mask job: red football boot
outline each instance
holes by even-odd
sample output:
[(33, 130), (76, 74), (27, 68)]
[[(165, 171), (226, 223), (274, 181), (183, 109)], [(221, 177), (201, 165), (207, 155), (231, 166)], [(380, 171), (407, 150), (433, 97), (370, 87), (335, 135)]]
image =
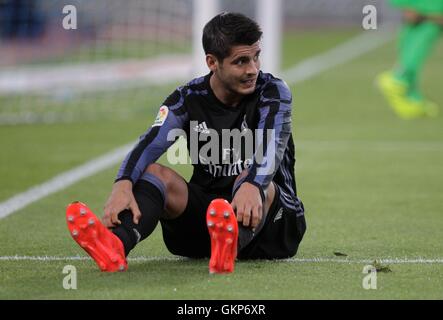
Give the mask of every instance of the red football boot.
[(111, 272), (127, 270), (127, 264), (123, 244), (120, 239), (104, 226), (100, 220), (96, 217), (86, 205), (80, 202), (74, 202), (67, 206), (66, 215), (68, 228), (73, 238), (94, 260), (99, 267), (101, 271)]
[(238, 228), (237, 220), (233, 210), (229, 202), (223, 199), (214, 199), (208, 207), (206, 216), (207, 224), (211, 240), (211, 257), (209, 263), (209, 273), (229, 273), (234, 271), (234, 265), (237, 254)]

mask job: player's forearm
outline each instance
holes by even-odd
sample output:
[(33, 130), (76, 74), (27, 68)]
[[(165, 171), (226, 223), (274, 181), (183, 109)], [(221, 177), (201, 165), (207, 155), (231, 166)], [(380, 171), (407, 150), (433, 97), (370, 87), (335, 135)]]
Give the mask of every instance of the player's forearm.
[(133, 187), (133, 184), (131, 180), (127, 179), (124, 179), (117, 181), (114, 183), (113, 190), (123, 191), (128, 192), (126, 191), (131, 191)]
[(115, 181), (128, 180), (135, 184), (142, 174), (144, 169), (149, 165), (148, 159), (142, 157), (145, 150), (140, 150), (143, 146), (141, 140), (138, 145), (134, 149), (129, 152), (119, 168)]
[(115, 181), (128, 180), (135, 184), (144, 173), (149, 165), (155, 162), (162, 155), (164, 151), (163, 149), (167, 149), (168, 145), (163, 148), (157, 148), (152, 146), (149, 146), (142, 151), (140, 156), (137, 156), (137, 148), (128, 154), (126, 158), (121, 165), (116, 178)]
[(160, 127), (154, 127), (147, 130), (146, 134), (142, 135), (138, 143), (127, 155), (121, 165), (117, 174), (116, 181), (123, 180), (131, 180), (133, 184), (135, 184), (150, 164), (155, 162), (164, 152), (172, 142), (167, 141), (164, 133), (160, 132)]
[(266, 189), (269, 185), (277, 171), (283, 158), (292, 130), (292, 99), (288, 91), (286, 99), (269, 99), (268, 106), (260, 108), (260, 119), (258, 127), (262, 134), (259, 139), (255, 152), (252, 165), (250, 169), (246, 180), (254, 185), (261, 186), (262, 189)]
[(184, 97), (178, 88), (166, 99), (161, 107), (153, 124), (140, 138), (138, 143), (129, 153), (121, 165), (117, 174), (116, 181), (123, 180), (131, 180), (134, 185), (145, 171), (148, 166), (156, 161), (176, 140), (169, 140), (169, 133), (175, 129), (181, 129), (188, 118), (184, 103)]
[(275, 128), (272, 135), (264, 135), (264, 143), (266, 138), (268, 140), (267, 147), (263, 155), (259, 154), (260, 150), (254, 156), (254, 160), (252, 165), (249, 169), (245, 182), (248, 182), (256, 186), (262, 190), (266, 190), (273, 179), (282, 161), (291, 133), (291, 126), (290, 122), (281, 124), (277, 131)]

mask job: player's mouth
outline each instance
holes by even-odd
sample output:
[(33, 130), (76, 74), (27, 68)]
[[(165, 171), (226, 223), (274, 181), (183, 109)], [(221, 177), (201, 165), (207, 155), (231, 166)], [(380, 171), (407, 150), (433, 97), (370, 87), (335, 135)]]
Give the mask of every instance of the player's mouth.
[(256, 78), (254, 78), (250, 79), (242, 80), (240, 81), (243, 86), (244, 87), (249, 88), (254, 87), (256, 82)]

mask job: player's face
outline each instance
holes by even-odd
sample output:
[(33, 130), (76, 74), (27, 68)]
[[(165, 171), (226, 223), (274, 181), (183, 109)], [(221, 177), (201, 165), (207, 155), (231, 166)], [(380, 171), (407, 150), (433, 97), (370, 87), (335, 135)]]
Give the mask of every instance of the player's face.
[(252, 45), (243, 45), (233, 46), (231, 49), (230, 55), (221, 62), (217, 62), (217, 67), (214, 71), (214, 74), (217, 78), (219, 83), (228, 94), (233, 95), (242, 96), (250, 94), (254, 92), (258, 75), (260, 68), (260, 62), (259, 58), (260, 52), (260, 43), (257, 42)]

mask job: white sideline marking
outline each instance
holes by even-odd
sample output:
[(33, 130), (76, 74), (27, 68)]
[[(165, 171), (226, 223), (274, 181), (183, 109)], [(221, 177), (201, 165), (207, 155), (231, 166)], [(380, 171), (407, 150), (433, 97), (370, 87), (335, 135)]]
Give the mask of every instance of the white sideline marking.
[(385, 27), (375, 32), (365, 32), (327, 51), (326, 52), (305, 60), (291, 68), (281, 73), (281, 77), (289, 84), (295, 84), (311, 78), (318, 74), (333, 68), (339, 65), (352, 60), (387, 43), (392, 40), (393, 36), (389, 26)]
[[(45, 262), (60, 261), (76, 261), (93, 260), (89, 257), (85, 256), (70, 256), (66, 257), (56, 256), (24, 256), (17, 255), (13, 256), (0, 256), (0, 261), (41, 261)], [(153, 256), (151, 257), (136, 257), (126, 259), (129, 261), (174, 261), (185, 260), (188, 258), (174, 257), (157, 257)]]
[[(5, 201), (0, 204), (0, 219), (4, 218), (18, 210), (53, 193), (57, 192), (68, 187), (76, 182), (93, 175), (118, 163), (128, 152), (133, 144), (128, 144), (86, 163), (81, 166), (61, 174), (42, 184), (36, 186)], [(443, 143), (436, 141), (391, 141), (339, 140), (333, 140), (329, 141), (323, 140), (301, 140), (296, 143), (296, 149), (308, 145), (310, 150), (319, 150), (323, 151), (327, 149), (347, 149), (351, 148), (370, 149), (398, 152), (400, 150), (443, 151)]]
[[(381, 263), (390, 264), (443, 264), (443, 258), (428, 259), (426, 258), (392, 258), (370, 259), (354, 259), (332, 258), (295, 258), (276, 260), (260, 260), (260, 262), (271, 263), (287, 262), (296, 263), (334, 263), (357, 264), (368, 264), (372, 263), (376, 260)], [(0, 261), (40, 261), (44, 262), (63, 261), (78, 261), (93, 260), (89, 257), (83, 256), (70, 256), (66, 257), (54, 256), (22, 256), (17, 255), (13, 256), (0, 256)], [(154, 256), (148, 257), (140, 256), (138, 257), (130, 257), (126, 260), (133, 262), (169, 261), (185, 261), (187, 260), (192, 261), (192, 259), (182, 257), (166, 256)]]
[(171, 79), (182, 80), (191, 74), (191, 58), (187, 55), (163, 55), (159, 57), (142, 60), (136, 59), (132, 60), (96, 62), (77, 64), (67, 64), (52, 66), (32, 66), (5, 68), (0, 71), (0, 94), (14, 94), (52, 92), (66, 92), (68, 87), (70, 92), (78, 92), (102, 90), (111, 90), (117, 88), (145, 85), (150, 84), (162, 84), (169, 83)]
[[(311, 78), (324, 71), (347, 61), (351, 60), (380, 46), (389, 41), (392, 37), (391, 33), (379, 32), (365, 32), (322, 54), (313, 57), (302, 62), (294, 67), (283, 73), (284, 79), (291, 84), (297, 83)], [(32, 203), (61, 190), (84, 178), (91, 176), (119, 162), (126, 154), (129, 150), (128, 144), (122, 147), (67, 172), (63, 173), (44, 183), (36, 186), (5, 201), (0, 204), (0, 219), (4, 218), (9, 215), (23, 208)]]
[(90, 161), (82, 165), (70, 170), (56, 176), (42, 184), (33, 187), (22, 193), (16, 195), (5, 201), (0, 204), (0, 219), (4, 218), (9, 215), (25, 207), (30, 204), (58, 191), (62, 190), (83, 179), (93, 175), (118, 163), (129, 151), (134, 144), (135, 143), (131, 143), (118, 148), (112, 151)]
[(345, 259), (323, 258), (293, 258), (289, 259), (276, 260), (276, 261), (287, 262), (292, 262), (321, 263), (338, 263), (361, 264), (371, 264), (376, 260), (381, 263), (392, 264), (443, 264), (443, 258), (430, 259), (422, 258), (414, 258), (410, 259), (404, 258), (392, 258), (370, 259)]

